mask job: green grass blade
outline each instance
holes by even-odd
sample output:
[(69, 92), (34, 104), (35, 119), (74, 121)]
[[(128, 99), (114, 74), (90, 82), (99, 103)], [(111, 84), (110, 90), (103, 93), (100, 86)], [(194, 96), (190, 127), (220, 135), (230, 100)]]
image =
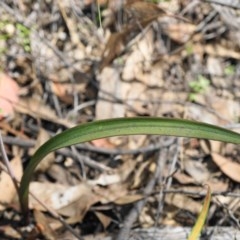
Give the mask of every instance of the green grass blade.
[(188, 238), (188, 240), (196, 240), (198, 239), (201, 232), (203, 228), (205, 221), (207, 217), (208, 212), (211, 200), (211, 190), (209, 186), (208, 185), (208, 189), (207, 194), (204, 201), (202, 209), (194, 226)]
[(19, 190), (20, 202), (23, 213), (28, 213), (28, 200), (29, 184), (35, 169), (41, 160), (49, 153), (58, 149), (80, 143), (90, 141), (96, 139), (104, 138), (113, 136), (134, 135), (148, 134), (155, 135), (163, 135), (183, 137), (190, 137), (208, 139), (239, 144), (240, 144), (240, 134), (216, 126), (193, 121), (177, 119), (144, 117), (146, 118), (121, 118), (97, 121), (83, 124), (67, 130), (55, 136), (42, 145), (35, 153), (32, 157), (22, 177)]

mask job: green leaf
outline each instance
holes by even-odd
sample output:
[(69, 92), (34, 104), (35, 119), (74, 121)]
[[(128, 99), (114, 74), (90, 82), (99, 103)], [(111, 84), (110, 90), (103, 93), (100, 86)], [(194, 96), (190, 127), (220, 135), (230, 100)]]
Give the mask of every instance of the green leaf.
[(240, 134), (233, 132), (229, 130), (212, 125), (193, 121), (177, 119), (144, 117), (146, 118), (120, 118), (97, 121), (83, 124), (67, 130), (55, 136), (42, 145), (35, 153), (32, 157), (24, 173), (20, 183), (19, 194), (20, 202), (23, 213), (26, 217), (28, 210), (28, 203), (29, 185), (35, 169), (42, 159), (49, 153), (58, 149), (80, 143), (107, 137), (129, 135), (141, 135), (145, 134), (158, 135), (163, 135), (183, 137), (190, 137), (208, 139), (239, 144), (240, 144)]
[(205, 221), (207, 217), (208, 212), (211, 200), (211, 190), (209, 186), (208, 185), (208, 189), (207, 194), (204, 201), (202, 209), (194, 226), (188, 238), (188, 240), (197, 240), (203, 228)]

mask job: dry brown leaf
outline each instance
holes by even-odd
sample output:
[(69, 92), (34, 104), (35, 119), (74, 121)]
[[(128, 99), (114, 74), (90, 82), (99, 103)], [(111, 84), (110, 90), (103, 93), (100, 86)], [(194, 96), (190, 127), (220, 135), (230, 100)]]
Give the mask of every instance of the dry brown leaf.
[[(6, 208), (6, 204), (8, 204), (12, 202), (16, 195), (16, 190), (13, 183), (11, 178), (8, 174), (3, 171), (2, 171), (0, 175), (0, 185), (1, 193), (5, 193), (4, 194), (0, 194), (0, 210), (4, 210)], [(20, 156), (16, 156), (10, 161), (10, 165), (15, 176), (17, 180), (20, 180), (22, 176), (23, 172), (21, 159)]]
[(166, 202), (170, 205), (173, 205), (179, 208), (179, 209), (183, 209), (191, 212), (195, 214), (198, 214), (200, 211), (202, 207), (202, 204), (193, 200), (190, 198), (184, 195), (178, 194), (167, 194), (165, 198)]
[[(228, 183), (221, 181), (218, 179), (212, 178), (207, 181), (203, 183), (206, 184), (211, 188), (212, 192), (214, 192), (227, 191), (228, 187)], [(178, 172), (176, 173), (175, 173), (173, 177), (180, 183), (183, 184), (195, 184), (196, 182), (197, 181), (183, 173)]]
[(80, 93), (85, 91), (87, 81), (84, 80), (78, 81), (74, 83), (66, 82), (66, 78), (67, 80), (69, 77), (69, 72), (65, 69), (61, 69), (56, 76), (53, 74), (49, 76), (51, 89), (54, 94), (59, 97), (59, 99), (68, 104), (73, 104), (74, 94), (74, 92)]
[(0, 119), (2, 119), (4, 117), (12, 116), (14, 112), (14, 107), (18, 101), (19, 100), (18, 96), (19, 92), (19, 88), (16, 82), (11, 78), (7, 75), (1, 72), (0, 73)]
[[(34, 182), (30, 183), (30, 191), (47, 206), (60, 212), (63, 211), (67, 216), (72, 217), (72, 214), (76, 215), (76, 205), (72, 204), (77, 202), (80, 204), (79, 209), (87, 209), (93, 204), (99, 201), (99, 197), (98, 197), (92, 192), (92, 188), (89, 184), (85, 183), (81, 183), (78, 185), (70, 187), (58, 184)], [(45, 211), (45, 208), (37, 202), (34, 198), (30, 197), (30, 209), (36, 209), (41, 211)], [(70, 205), (73, 207), (68, 209), (69, 213), (63, 209)]]
[[(130, 53), (125, 62), (122, 74), (122, 78), (128, 82), (136, 78), (136, 75), (140, 75), (139, 72), (140, 70), (140, 74), (143, 70), (142, 67), (142, 62), (144, 61), (144, 57), (140, 50), (139, 50), (136, 45), (134, 48), (133, 46), (133, 51)], [(145, 38), (141, 40), (142, 42), (143, 40), (144, 42)], [(150, 55), (151, 51), (149, 51), (149, 53)]]
[[(102, 71), (99, 77), (100, 83), (100, 89), (103, 90), (99, 92), (99, 99), (97, 102), (95, 116), (96, 114), (96, 119), (102, 119), (120, 117), (124, 117), (125, 110), (125, 106), (122, 104), (113, 102), (114, 98), (115, 97), (120, 99), (124, 99), (124, 91), (125, 93), (124, 84), (120, 78), (120, 74), (119, 70), (115, 68), (111, 68), (107, 67)], [(110, 93), (113, 97), (109, 96)], [(109, 94), (106, 94), (106, 92), (109, 93)]]
[(191, 184), (196, 183), (196, 180), (189, 176), (181, 172), (177, 172), (173, 175), (174, 179), (176, 179), (179, 183), (184, 184)]
[(226, 119), (226, 121), (219, 121), (221, 125), (222, 124), (227, 124), (231, 121), (235, 121), (236, 119), (240, 114), (239, 102), (231, 99), (225, 99), (215, 96), (212, 93), (209, 97), (209, 101), (210, 105), (218, 114), (219, 115)]
[(201, 139), (200, 138), (199, 143), (201, 148), (205, 155), (209, 155), (211, 152), (211, 145), (210, 141)]
[(211, 148), (211, 152), (214, 152), (219, 153), (223, 146), (223, 143), (218, 141), (211, 140), (209, 141)]
[(106, 188), (101, 187), (97, 186), (94, 187), (94, 192), (99, 198), (99, 202), (101, 202), (103, 204), (107, 204), (113, 202), (117, 199), (124, 196), (128, 195), (127, 184), (113, 184), (111, 185), (110, 185)]
[(59, 97), (62, 101), (68, 104), (72, 104), (73, 102), (73, 94), (71, 94), (73, 91), (73, 86), (72, 84), (60, 83), (55, 82), (51, 81), (51, 89), (55, 95)]
[(150, 23), (156, 19), (161, 16), (166, 15), (165, 11), (157, 5), (153, 3), (141, 1), (128, 1), (128, 3), (124, 6), (124, 10), (128, 13), (130, 19), (125, 26), (121, 32), (113, 33), (110, 37), (107, 43), (103, 54), (103, 58), (102, 62), (100, 66), (100, 70), (109, 65), (114, 59), (116, 57), (121, 53), (128, 40), (127, 38), (131, 35), (136, 35), (145, 27)]
[(145, 197), (141, 194), (136, 194), (132, 195), (127, 195), (120, 197), (115, 200), (114, 201), (115, 204), (122, 205), (129, 204), (140, 200), (144, 198)]
[(143, 28), (153, 21), (157, 19), (158, 17), (162, 17), (167, 15), (166, 11), (158, 6), (157, 4), (146, 1), (128, 1), (124, 8), (124, 10), (128, 13), (129, 17), (128, 24), (131, 23), (132, 23), (133, 27), (135, 23), (135, 25), (139, 25)]
[(77, 200), (73, 202), (72, 202), (65, 206), (57, 210), (58, 213), (67, 217), (70, 217), (67, 219), (67, 223), (69, 224), (73, 224), (77, 222), (82, 222), (83, 219), (85, 215), (91, 206), (97, 202), (98, 202), (98, 198), (88, 195), (83, 195)]
[(43, 102), (42, 99), (36, 96), (32, 96), (31, 98), (22, 98), (20, 99), (20, 103), (15, 106), (15, 108), (18, 112), (29, 115), (33, 117), (38, 119), (38, 118), (54, 122), (60, 124), (69, 128), (73, 127), (76, 125), (65, 119), (60, 119), (55, 113), (53, 109), (52, 109)]
[[(162, 116), (166, 114), (169, 114), (169, 112), (173, 113), (186, 111), (184, 106), (178, 103), (181, 102), (185, 102), (188, 97), (187, 93), (185, 92), (178, 92), (178, 94), (174, 93), (176, 92), (164, 90), (165, 91), (161, 92), (161, 101), (163, 101), (163, 103), (158, 105), (160, 106), (158, 107), (157, 112), (155, 115), (160, 116)], [(158, 99), (159, 94), (160, 93), (155, 90), (154, 92), (150, 92), (153, 94), (153, 99)]]
[(99, 220), (102, 224), (105, 230), (108, 226), (109, 226), (112, 220), (112, 219), (101, 212), (97, 211), (94, 211), (95, 215), (97, 216)]
[(102, 59), (103, 59), (99, 68), (101, 70), (102, 70), (111, 63), (114, 59), (116, 57), (122, 52), (124, 48), (124, 44), (126, 36), (126, 34), (123, 30), (123, 32), (120, 32), (112, 34), (108, 40), (108, 41), (104, 50)]
[(152, 214), (149, 213), (149, 207), (145, 206), (141, 211), (139, 215), (139, 221), (141, 225), (141, 227), (146, 228), (148, 228), (154, 225), (155, 221), (156, 221)]
[(47, 218), (45, 217), (43, 213), (37, 210), (34, 210), (34, 218), (36, 222), (37, 226), (41, 233), (46, 239), (51, 240), (56, 240), (58, 239), (55, 233), (51, 227), (49, 223)]
[[(86, 235), (84, 236), (84, 240), (100, 240), (107, 239), (105, 240), (109, 239), (109, 235), (108, 235), (107, 231), (105, 232), (99, 233), (89, 234), (91, 235)], [(71, 240), (75, 240), (76, 239), (71, 239)], [(69, 238), (65, 238), (68, 239), (70, 240)], [(62, 238), (61, 240), (63, 240)], [(78, 240), (77, 238), (76, 240)]]
[(176, 24), (171, 23), (164, 27), (163, 28), (164, 32), (172, 39), (180, 44), (183, 44), (187, 42), (192, 36), (196, 29), (196, 26), (192, 24), (188, 23), (174, 23)]
[(203, 183), (207, 181), (210, 177), (210, 175), (209, 171), (205, 165), (202, 162), (189, 159), (184, 159), (184, 167), (185, 171), (199, 183)]
[(240, 59), (240, 53), (233, 49), (226, 48), (223, 46), (219, 44), (208, 44), (204, 45), (200, 44), (194, 44), (193, 47), (194, 53), (201, 54), (205, 53), (204, 52), (212, 56), (227, 58)]
[[(136, 75), (135, 78), (143, 83), (147, 86), (151, 88), (152, 91), (156, 91), (159, 95), (159, 88), (163, 87), (165, 82), (165, 81), (163, 78), (163, 64), (160, 64), (158, 63), (148, 68), (151, 68), (151, 71), (142, 71), (144, 70), (142, 66), (137, 73), (136, 71)], [(144, 67), (146, 67), (145, 65)], [(149, 88), (148, 90), (150, 90)]]
[(108, 185), (124, 183), (129, 176), (134, 170), (136, 165), (136, 161), (127, 161), (113, 173), (107, 174), (109, 173), (102, 173), (97, 179), (91, 180), (88, 181), (89, 184), (94, 185), (108, 186)]
[(126, 174), (121, 174), (117, 173), (113, 174), (105, 174), (105, 173), (100, 175), (96, 180), (92, 180), (88, 181), (93, 185), (109, 186), (107, 185), (109, 185), (123, 182), (126, 178), (126, 176), (130, 173), (128, 172), (124, 173)]
[(17, 239), (21, 240), (22, 238), (21, 234), (19, 233), (17, 229), (14, 229), (9, 223), (8, 225), (0, 226), (0, 231), (2, 236), (3, 233), (5, 237), (5, 239), (12, 239), (17, 240)]
[(222, 63), (220, 58), (216, 58), (216, 57), (209, 56), (207, 59), (207, 64), (206, 62), (207, 66), (208, 72), (211, 76), (211, 79), (215, 77), (216, 76), (222, 76), (224, 73), (224, 69), (222, 67)]
[[(199, 98), (196, 100), (203, 105), (208, 106), (208, 109), (200, 107), (198, 107), (195, 105), (189, 105), (186, 107), (186, 111), (189, 118), (200, 121), (206, 122), (212, 124), (220, 125), (229, 124), (229, 122), (234, 121), (240, 114), (240, 110), (238, 102), (231, 99), (227, 99), (221, 98), (212, 93), (212, 89), (210, 89), (203, 94), (205, 95), (199, 95)], [(211, 109), (211, 111), (208, 110)]]
[(211, 155), (213, 160), (218, 166), (225, 175), (226, 175), (231, 179), (237, 182), (240, 182), (240, 164), (232, 161), (216, 153), (212, 153)]
[[(144, 35), (144, 37), (137, 40), (136, 44), (132, 47), (132, 51), (126, 59), (123, 70), (122, 74), (122, 78), (127, 81), (128, 81), (131, 87), (128, 89), (135, 89), (135, 86), (132, 86), (137, 82), (132, 80), (137, 80), (145, 86), (154, 87), (154, 88), (163, 86), (164, 82), (162, 78), (163, 74), (163, 63), (152, 65), (151, 64), (153, 58), (154, 50), (154, 31), (150, 28)], [(128, 98), (134, 98), (129, 92)]]
[[(148, 112), (144, 104), (144, 101), (147, 102), (149, 101), (148, 94), (147, 96), (148, 90), (146, 85), (139, 82), (134, 82), (127, 85), (125, 89), (128, 89), (128, 91), (124, 92), (123, 93), (124, 98), (128, 103), (130, 105), (140, 114), (145, 115), (143, 114), (148, 114)], [(141, 101), (134, 101), (134, 99), (141, 99)]]
[[(69, 184), (69, 176), (72, 174), (66, 169), (69, 167), (66, 163), (74, 161), (70, 157), (68, 162), (68, 157), (64, 163), (65, 167), (57, 163), (52, 164), (48, 170), (47, 173), (54, 181), (55, 182), (60, 184), (67, 185)], [(71, 164), (70, 167), (73, 165), (70, 163)]]
[(208, 185), (210, 188), (212, 192), (222, 192), (227, 191), (229, 186), (228, 182), (224, 182), (218, 179), (214, 178), (212, 179), (211, 179), (205, 183), (204, 184)]

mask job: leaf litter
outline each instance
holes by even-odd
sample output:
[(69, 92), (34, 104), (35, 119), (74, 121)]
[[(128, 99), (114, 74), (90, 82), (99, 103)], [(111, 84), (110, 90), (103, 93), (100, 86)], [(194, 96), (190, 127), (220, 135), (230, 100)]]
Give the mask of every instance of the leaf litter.
[[(96, 3), (92, 1), (66, 1), (35, 2), (37, 3), (2, 1), (0, 9), (0, 51), (1, 73), (0, 95), (1, 121), (0, 127), (5, 141), (5, 147), (17, 176), (22, 174), (21, 169), (25, 167), (34, 149), (28, 140), (34, 140), (37, 146), (56, 133), (72, 126), (97, 119), (138, 116), (162, 116), (192, 119), (219, 125), (239, 128), (239, 47), (239, 27), (234, 23), (239, 22), (239, 10), (213, 2), (197, 2), (195, 7), (188, 1), (156, 1), (127, 0), (124, 5), (115, 0), (107, 1), (98, 1), (102, 9), (102, 29), (100, 26)], [(170, 141), (168, 137), (144, 136), (133, 136), (94, 141), (64, 152), (53, 153), (49, 156), (45, 166), (40, 166), (41, 171), (37, 171), (31, 184), (31, 190), (44, 204), (53, 209), (84, 239), (95, 237), (102, 239), (120, 236), (121, 228), (134, 207), (144, 202), (130, 228), (140, 228), (158, 226), (181, 226), (183, 231), (185, 226), (192, 226), (202, 206), (202, 184), (208, 184), (214, 194), (221, 194), (212, 200), (212, 209), (209, 214), (207, 226), (221, 227), (228, 226), (237, 227), (235, 219), (239, 212), (239, 202), (232, 203), (238, 194), (239, 148), (230, 144), (222, 144), (212, 141), (182, 139), (181, 141)], [(31, 221), (36, 223), (31, 231), (22, 230), (20, 222), (18, 228), (19, 235), (13, 231), (11, 221), (19, 221), (20, 215), (11, 179), (1, 170), (0, 188), (3, 193), (8, 187), (10, 195), (1, 194), (0, 201), (2, 205), (0, 221), (11, 222), (0, 227), (0, 236), (19, 239), (27, 234), (27, 239), (76, 239), (71, 233), (53, 218), (49, 216), (49, 211), (31, 197)], [(166, 149), (168, 153), (162, 160), (162, 172), (150, 194), (144, 194), (148, 182), (152, 179), (157, 168), (157, 160)], [(153, 145), (161, 146), (156, 151), (140, 151), (144, 146), (147, 150)], [(24, 142), (23, 155), (13, 149), (19, 146)], [(125, 149), (138, 150), (137, 154), (123, 154)], [(206, 79), (210, 84), (202, 86), (200, 79)], [(119, 154), (112, 154), (111, 149), (117, 149)], [(86, 158), (91, 159), (91, 164), (86, 164)], [(222, 209), (233, 211), (225, 214)], [(23, 30), (19, 36), (19, 26)], [(233, 196), (224, 196), (230, 192)], [(188, 221), (190, 215), (193, 221)], [(17, 168), (14, 161), (18, 161)]]

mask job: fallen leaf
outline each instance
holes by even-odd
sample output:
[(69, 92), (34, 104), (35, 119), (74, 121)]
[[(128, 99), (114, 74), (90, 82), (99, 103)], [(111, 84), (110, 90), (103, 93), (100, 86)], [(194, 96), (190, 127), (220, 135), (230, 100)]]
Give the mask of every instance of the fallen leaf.
[[(88, 209), (92, 204), (96, 203), (99, 199), (92, 191), (92, 187), (86, 183), (81, 183), (75, 186), (71, 187), (59, 184), (45, 183), (35, 182), (31, 182), (30, 187), (30, 192), (32, 193), (46, 205), (50, 208), (54, 209), (61, 212), (61, 208), (62, 209), (76, 202), (80, 202), (78, 203), (83, 205), (80, 207), (83, 209)], [(30, 197), (30, 205), (29, 203), (31, 209), (36, 209), (42, 211), (47, 210), (34, 199), (35, 198)], [(69, 209), (69, 212), (64, 211), (66, 215), (70, 217), (73, 214), (75, 214), (76, 210), (74, 207), (73, 209)], [(71, 206), (75, 207), (74, 205)]]
[(212, 178), (214, 179), (211, 179), (204, 184), (208, 185), (211, 188), (212, 192), (223, 192), (228, 190), (229, 188), (229, 183), (225, 181), (222, 181), (216, 178)]
[(189, 176), (184, 173), (180, 172), (176, 172), (173, 176), (175, 180), (176, 179), (179, 183), (184, 184), (192, 184), (196, 183), (196, 180), (193, 178)]
[(99, 69), (102, 70), (110, 64), (114, 59), (116, 57), (122, 52), (124, 48), (124, 44), (126, 40), (126, 34), (123, 30), (122, 32), (113, 33), (109, 38), (104, 51), (103, 53), (101, 65), (100, 65)]
[(21, 98), (20, 103), (15, 106), (16, 111), (20, 112), (21, 113), (26, 114), (38, 119), (38, 118), (54, 122), (60, 124), (69, 128), (74, 126), (76, 125), (66, 119), (62, 119), (57, 116), (54, 111), (54, 110), (44, 103), (42, 99), (35, 95), (30, 98)]
[(56, 240), (57, 238), (56, 234), (51, 227), (49, 223), (47, 218), (45, 217), (43, 213), (37, 210), (34, 210), (34, 218), (36, 222), (38, 229), (45, 238), (49, 240)]
[(62, 101), (68, 104), (72, 104), (73, 100), (73, 94), (69, 94), (72, 92), (73, 92), (73, 85), (71, 84), (60, 83), (51, 81), (51, 89), (55, 95), (59, 97)]
[(213, 160), (216, 164), (221, 170), (221, 171), (231, 179), (237, 182), (240, 182), (240, 164), (232, 161), (216, 153), (212, 153), (211, 155)]
[(103, 226), (105, 230), (108, 226), (109, 226), (112, 220), (112, 219), (101, 212), (97, 211), (94, 211), (95, 215), (96, 215)]
[(62, 101), (68, 104), (73, 104), (74, 96), (73, 92), (77, 92), (79, 93), (84, 91), (86, 86), (86, 83), (74, 83), (76, 84), (68, 83), (63, 83), (55, 81), (50, 81), (51, 89), (55, 95), (59, 97)]
[(122, 197), (127, 195), (128, 193), (127, 185), (125, 184), (111, 184), (113, 185), (109, 185), (106, 189), (106, 187), (102, 187), (96, 186), (94, 188), (94, 192), (99, 198), (99, 202), (103, 203), (101, 204), (106, 204), (110, 203), (115, 202), (115, 200)]
[(184, 159), (184, 168), (187, 173), (196, 181), (200, 183), (204, 183), (205, 182), (210, 178), (210, 174), (207, 168), (202, 162), (189, 159)]
[(12, 116), (14, 112), (14, 106), (18, 101), (19, 100), (18, 96), (19, 92), (19, 88), (16, 82), (6, 74), (0, 72), (0, 119), (2, 119), (4, 117)]
[(117, 184), (124, 183), (129, 176), (134, 170), (136, 165), (136, 162), (134, 161), (127, 161), (113, 173), (107, 174), (109, 173), (102, 173), (98, 178), (93, 180), (89, 180), (88, 183), (91, 185), (96, 185), (107, 186), (113, 184)]
[(187, 210), (195, 214), (198, 214), (200, 212), (202, 205), (201, 207), (201, 203), (195, 201), (188, 197), (184, 195), (178, 194), (170, 194), (166, 195), (165, 199), (167, 203), (167, 204), (175, 206), (181, 209)]
[(172, 24), (167, 24), (164, 28), (163, 26), (163, 31), (172, 39), (177, 42), (177, 43), (182, 44), (186, 43), (191, 37), (195, 31), (196, 30), (196, 26), (192, 24), (188, 23), (174, 23), (176, 24), (170, 23)]
[(0, 226), (0, 231), (2, 236), (3, 234), (5, 237), (5, 239), (12, 239), (17, 240), (17, 239), (21, 240), (22, 238), (21, 234), (18, 231), (15, 227), (13, 227), (10, 224), (6, 225)]
[(57, 210), (58, 213), (64, 216), (69, 217), (67, 220), (68, 225), (69, 224), (73, 224), (77, 222), (82, 222), (83, 219), (90, 207), (98, 201), (98, 198), (94, 198), (93, 195), (94, 194), (86, 195), (83, 194), (78, 200), (74, 201), (63, 207)]
[(210, 148), (211, 152), (218, 152), (216, 153), (220, 152), (221, 148), (223, 147), (223, 143), (218, 141), (211, 140), (209, 141), (210, 145), (211, 149)]
[(124, 9), (128, 14), (129, 15), (128, 24), (132, 22), (133, 24), (131, 25), (139, 25), (143, 28), (153, 21), (160, 17), (166, 16), (167, 15), (166, 11), (158, 6), (157, 4), (146, 1), (128, 1), (125, 5)]
[[(2, 171), (0, 175), (0, 188), (2, 193), (4, 193), (5, 194), (0, 194), (0, 210), (4, 210), (6, 206), (6, 204), (11, 203), (16, 195), (16, 190), (12, 181), (11, 177), (6, 172)], [(16, 156), (15, 158), (10, 161), (10, 165), (13, 172), (17, 180), (20, 180), (22, 176), (23, 172), (21, 159), (20, 156)]]
[(239, 59), (238, 60), (240, 59), (240, 53), (237, 51), (233, 49), (229, 48), (227, 48), (219, 44), (207, 44), (203, 45), (198, 43), (196, 44), (194, 44), (194, 53), (197, 54), (201, 54), (205, 52), (207, 54), (216, 57)]
[(114, 103), (115, 101), (114, 97), (115, 98), (122, 99), (124, 98), (123, 93), (124, 95), (124, 84), (121, 80), (120, 77), (120, 73), (118, 69), (110, 68), (111, 67), (106, 67), (101, 73), (100, 77), (99, 75), (100, 87), (101, 91), (99, 93), (99, 99), (97, 102), (95, 116), (96, 114), (96, 119), (102, 119), (120, 117), (124, 117), (125, 109), (125, 108), (124, 104), (118, 103)]
[(117, 198), (114, 202), (115, 204), (122, 205), (129, 204), (140, 200), (144, 198), (145, 197), (141, 194), (135, 194), (133, 195), (127, 195)]

